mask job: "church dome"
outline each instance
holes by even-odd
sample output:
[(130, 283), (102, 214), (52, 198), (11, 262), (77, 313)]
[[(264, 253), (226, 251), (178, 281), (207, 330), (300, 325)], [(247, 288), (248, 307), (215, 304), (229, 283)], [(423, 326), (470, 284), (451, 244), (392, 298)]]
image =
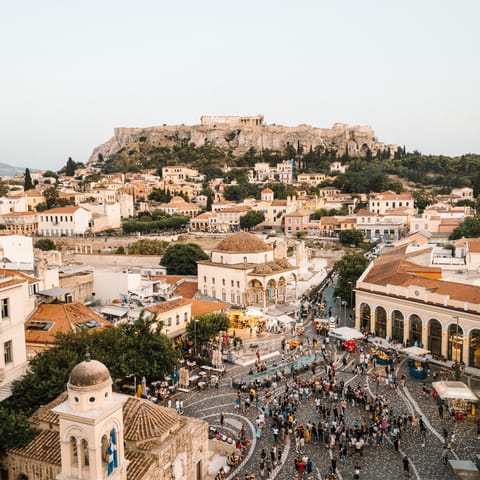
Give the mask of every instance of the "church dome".
[(96, 360), (91, 360), (87, 355), (87, 359), (76, 365), (71, 372), (68, 384), (69, 388), (73, 390), (84, 390), (94, 387), (95, 389), (100, 388), (112, 383), (110, 373), (107, 367), (102, 363)]
[(228, 236), (219, 243), (214, 251), (240, 253), (248, 253), (266, 251), (270, 251), (272, 248), (254, 234), (244, 232), (240, 232)]

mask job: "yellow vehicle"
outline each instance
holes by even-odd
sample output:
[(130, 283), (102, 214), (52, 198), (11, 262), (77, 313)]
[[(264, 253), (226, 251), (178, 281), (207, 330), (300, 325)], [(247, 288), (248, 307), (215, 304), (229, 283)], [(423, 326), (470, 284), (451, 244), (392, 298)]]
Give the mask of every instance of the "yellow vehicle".
[(299, 341), (293, 340), (291, 340), (287, 342), (290, 347), (293, 348), (300, 348), (301, 344)]

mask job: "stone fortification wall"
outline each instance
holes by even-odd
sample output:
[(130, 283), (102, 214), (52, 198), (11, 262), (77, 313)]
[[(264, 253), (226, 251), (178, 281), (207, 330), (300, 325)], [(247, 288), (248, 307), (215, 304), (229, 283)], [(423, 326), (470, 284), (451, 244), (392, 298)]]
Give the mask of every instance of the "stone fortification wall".
[[(278, 125), (264, 125), (262, 116), (242, 117), (202, 116), (202, 125), (186, 126), (159, 126), (143, 128), (115, 128), (113, 137), (105, 143), (95, 148), (88, 162), (95, 162), (99, 152), (106, 158), (128, 145), (142, 140), (154, 145), (172, 146), (179, 140), (187, 140), (199, 146), (203, 145), (207, 142), (219, 147), (234, 148), (235, 153), (241, 155), (253, 147), (259, 151), (265, 149), (277, 150), (281, 151), (289, 144), (295, 146), (301, 145), (305, 151), (318, 146), (322, 146), (329, 149), (334, 148), (341, 154), (348, 148), (350, 155), (363, 155), (368, 148), (375, 154), (377, 150), (391, 149), (392, 154), (396, 151), (397, 145), (386, 145), (376, 140), (374, 130), (369, 126), (355, 126), (339, 123), (335, 123), (332, 128), (319, 128), (303, 124), (295, 127), (290, 127)], [(256, 122), (263, 123), (257, 126)]]

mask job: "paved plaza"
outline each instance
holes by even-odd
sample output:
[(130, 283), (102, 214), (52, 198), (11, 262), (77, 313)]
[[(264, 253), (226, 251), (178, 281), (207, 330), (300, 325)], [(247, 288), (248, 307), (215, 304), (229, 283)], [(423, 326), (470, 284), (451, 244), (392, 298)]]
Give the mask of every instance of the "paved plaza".
[[(370, 362), (368, 373), (360, 374), (354, 367), (361, 353), (351, 354), (338, 350), (336, 345), (329, 345), (327, 349), (335, 363), (335, 383), (344, 382), (344, 387), (359, 388), (366, 392), (368, 397), (381, 396), (390, 409), (390, 419), (400, 416), (421, 417), (426, 427), (426, 436), (424, 442), (418, 427), (415, 432), (408, 423), (401, 433), (398, 453), (394, 447), (389, 425), (382, 445), (366, 444), (361, 455), (350, 451), (346, 459), (340, 459), (337, 445), (331, 449), (323, 442), (312, 439), (302, 447), (297, 445), (293, 434), (287, 435), (285, 439), (275, 442), (272, 430), (273, 420), (265, 414), (265, 424), (260, 437), (256, 436), (256, 421), (261, 409), (275, 397), (283, 394), (287, 385), (292, 385), (292, 376), (288, 377), (272, 387), (258, 389), (258, 400), (245, 412), (243, 399), (248, 396), (248, 390), (241, 393), (241, 409), (236, 408), (237, 389), (232, 386), (232, 380), (238, 380), (247, 374), (251, 367), (228, 364), (218, 389), (210, 387), (203, 391), (197, 391), (181, 394), (184, 404), (185, 414), (203, 419), (229, 437), (236, 438), (242, 429), (252, 445), (245, 451), (241, 465), (225, 477), (244, 479), (246, 473), (254, 473), (256, 478), (294, 479), (298, 473), (295, 468), (295, 458), (305, 455), (312, 459), (313, 469), (311, 474), (302, 478), (324, 479), (335, 457), (337, 479), (352, 479), (356, 462), (361, 466), (360, 479), (404, 479), (403, 458), (407, 455), (411, 478), (430, 480), (447, 480), (452, 478), (449, 468), (444, 465), (441, 457), (444, 441), (444, 428), (448, 433), (448, 442), (452, 444), (447, 457), (451, 459), (472, 460), (480, 450), (480, 441), (477, 432), (477, 422), (472, 420), (454, 421), (445, 409), (444, 419), (439, 418), (438, 405), (429, 392), (425, 395), (423, 381), (409, 377), (406, 357), (399, 356), (395, 365), (395, 376), (398, 380), (397, 388), (374, 380), (374, 373), (385, 368), (379, 365), (374, 368)], [(318, 422), (322, 419), (316, 409), (315, 399), (318, 395), (311, 392), (307, 398), (299, 400), (295, 412), (296, 425)], [(281, 335), (267, 334), (260, 337), (245, 338), (244, 347), (247, 355), (249, 341), (257, 344), (261, 354), (281, 349)], [(368, 413), (363, 407), (348, 401), (345, 411), (345, 426), (350, 427), (369, 422)], [(269, 475), (261, 476), (260, 461), (262, 449), (266, 452), (268, 459), (273, 445), (282, 451), (282, 459)], [(320, 377), (326, 377), (324, 367), (318, 365), (314, 375), (311, 370), (299, 374), (297, 379), (305, 381)], [(439, 376), (452, 378), (453, 372), (432, 365), (430, 376), (425, 380), (428, 388), (436, 371)], [(461, 378), (471, 385), (472, 390), (480, 389), (480, 379), (471, 376)], [(337, 402), (321, 396), (321, 403), (332, 408)], [(313, 328), (309, 325), (304, 338), (314, 339)], [(407, 379), (405, 386), (401, 381), (403, 374)], [(315, 337), (321, 345), (323, 337)], [(270, 395), (267, 403), (266, 395), (267, 389)], [(223, 426), (220, 418), (223, 413)]]

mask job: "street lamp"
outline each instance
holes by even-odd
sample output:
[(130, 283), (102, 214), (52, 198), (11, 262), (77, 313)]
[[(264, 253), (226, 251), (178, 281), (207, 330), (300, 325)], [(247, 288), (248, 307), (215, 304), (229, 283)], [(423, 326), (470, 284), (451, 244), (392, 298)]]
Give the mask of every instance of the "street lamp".
[(338, 316), (337, 321), (337, 325), (339, 324), (339, 320), (341, 316), (342, 300), (340, 296), (337, 296), (336, 298), (336, 302), (338, 299), (339, 303), (339, 304), (337, 308), (337, 312)]
[(196, 357), (197, 355), (197, 329), (198, 319), (195, 319), (194, 322), (194, 351)]
[(341, 303), (344, 308), (344, 327), (346, 324), (346, 317), (347, 303), (346, 301), (342, 301)]
[(350, 281), (348, 281), (348, 285), (350, 286), (350, 309), (353, 310), (353, 283)]

